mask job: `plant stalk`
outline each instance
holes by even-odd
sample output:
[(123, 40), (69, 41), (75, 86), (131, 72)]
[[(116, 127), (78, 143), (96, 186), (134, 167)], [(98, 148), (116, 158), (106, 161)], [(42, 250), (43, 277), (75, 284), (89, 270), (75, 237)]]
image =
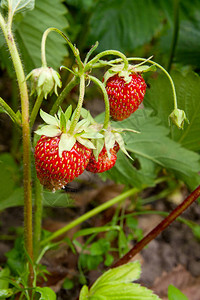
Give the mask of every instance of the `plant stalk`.
[[(24, 237), (25, 247), (29, 256), (33, 261), (33, 251), (32, 228), (32, 199), (31, 176), (31, 165), (30, 152), (31, 144), (30, 139), (29, 116), (29, 101), (28, 92), (25, 75), (19, 53), (15, 43), (14, 38), (10, 26), (7, 26), (1, 14), (0, 16), (0, 25), (4, 34), (15, 70), (18, 84), (20, 93), (21, 104), (22, 120), (22, 129), (23, 151), (23, 161), (24, 183)], [(32, 286), (33, 278), (33, 270), (32, 266), (30, 262), (28, 262), (29, 266), (29, 285)]]
[(79, 93), (79, 97), (78, 104), (76, 108), (75, 114), (73, 119), (68, 133), (71, 134), (73, 134), (75, 128), (79, 120), (81, 112), (81, 109), (83, 104), (85, 92), (85, 74), (82, 74), (80, 77), (80, 82)]
[(34, 249), (34, 256), (35, 260), (36, 260), (39, 254), (41, 237), (42, 224), (42, 220), (43, 202), (43, 188), (38, 179), (36, 173), (35, 176), (35, 193), (34, 212), (34, 237), (33, 241)]
[(93, 67), (93, 63), (94, 64), (100, 60), (103, 56), (112, 55), (119, 56), (121, 58), (120, 61), (122, 60), (124, 63), (124, 69), (127, 70), (128, 68), (128, 60), (125, 55), (120, 52), (121, 51), (113, 50), (107, 50), (105, 51), (104, 51), (98, 54), (86, 64), (85, 68), (85, 72), (89, 70), (89, 69)]
[(133, 188), (129, 190), (108, 201), (97, 207), (91, 210), (73, 221), (62, 228), (56, 231), (48, 237), (41, 242), (41, 246), (42, 244), (43, 246), (50, 241), (64, 234), (71, 229), (76, 226), (90, 218), (98, 214), (107, 209), (113, 205), (122, 201), (126, 199), (126, 198), (139, 192), (140, 191), (136, 188)]
[(107, 92), (104, 85), (100, 80), (95, 77), (90, 75), (89, 78), (90, 79), (97, 85), (99, 86), (102, 91), (104, 97), (105, 107), (105, 113), (104, 124), (103, 128), (106, 129), (107, 129), (108, 125), (109, 125), (110, 113), (110, 108), (108, 96)]
[(30, 128), (32, 128), (32, 126), (33, 126), (39, 110), (41, 106), (43, 99), (43, 94), (41, 93), (37, 98), (31, 113), (30, 120)]
[(148, 234), (139, 242), (125, 255), (115, 263), (112, 267), (114, 268), (127, 263), (138, 253), (150, 242), (154, 239), (164, 230), (179, 216), (200, 196), (200, 184), (182, 203), (178, 206), (162, 221)]

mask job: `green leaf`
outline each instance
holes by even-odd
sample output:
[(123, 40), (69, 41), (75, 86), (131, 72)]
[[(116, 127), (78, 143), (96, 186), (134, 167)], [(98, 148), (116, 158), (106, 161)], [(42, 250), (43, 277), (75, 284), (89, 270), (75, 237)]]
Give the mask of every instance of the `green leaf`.
[(138, 110), (127, 119), (121, 122), (115, 124), (115, 127), (119, 126), (123, 128), (131, 128), (136, 129), (136, 127), (140, 127), (140, 134), (135, 134), (131, 132), (126, 132), (124, 138), (126, 146), (126, 150), (133, 153), (140, 163), (140, 171), (144, 174), (150, 175), (151, 178), (156, 173), (156, 169), (160, 168), (164, 168), (173, 173), (178, 178), (184, 181), (192, 190), (199, 184), (200, 178), (198, 174), (200, 168), (199, 155), (180, 146), (180, 144), (172, 140), (167, 136), (170, 130), (165, 127), (159, 125), (160, 120), (156, 117), (152, 117), (150, 111), (144, 109), (142, 110)]
[(46, 124), (51, 125), (59, 126), (58, 122), (57, 122), (56, 118), (49, 114), (45, 112), (41, 109), (40, 110), (40, 115), (43, 120)]
[(50, 192), (46, 190), (43, 193), (44, 200), (43, 205), (47, 207), (68, 207), (72, 205), (73, 205), (73, 201), (68, 194), (63, 192), (64, 191), (57, 191), (54, 193)]
[(40, 293), (41, 296), (40, 296), (39, 300), (56, 300), (56, 295), (55, 293), (51, 288), (47, 287), (36, 287), (35, 290), (36, 292)]
[(9, 297), (13, 295), (14, 293), (14, 291), (10, 288), (6, 289), (1, 289), (0, 292), (0, 299), (4, 299)]
[(171, 300), (188, 300), (188, 298), (178, 289), (174, 286), (173, 285), (169, 285), (168, 290), (168, 299)]
[(72, 105), (70, 105), (65, 112), (66, 122), (70, 119), (72, 112)]
[(74, 286), (74, 285), (73, 281), (67, 278), (65, 278), (65, 279), (62, 286), (63, 288), (69, 290), (73, 288)]
[(1, 279), (1, 278), (6, 277), (8, 277), (10, 275), (10, 271), (9, 268), (5, 267), (7, 268), (5, 268), (1, 270), (0, 269), (0, 291), (3, 289), (8, 289), (9, 285), (9, 282), (5, 279)]
[(114, 258), (111, 254), (107, 253), (106, 252), (104, 264), (106, 266), (111, 266), (114, 260)]
[(131, 283), (122, 283), (116, 282), (118, 283), (111, 283), (102, 285), (94, 292), (91, 287), (90, 294), (92, 295), (87, 298), (90, 300), (102, 299), (109, 300), (126, 300), (124, 299), (133, 300), (162, 300), (150, 290), (137, 284)]
[(44, 135), (48, 137), (55, 137), (60, 135), (61, 134), (61, 130), (59, 129), (57, 125), (46, 125), (42, 127), (35, 131), (36, 134), (39, 135)]
[(85, 285), (84, 285), (81, 290), (80, 292), (79, 299), (82, 300), (87, 300), (88, 299), (87, 295), (88, 296), (89, 291), (87, 286)]
[(12, 14), (13, 15), (17, 13), (22, 12), (27, 10), (31, 10), (34, 9), (35, 4), (35, 0), (3, 0), (1, 1), (1, 5), (3, 8), (7, 7), (5, 8), (9, 7)]
[(131, 1), (127, 0), (122, 1), (116, 0), (104, 0), (98, 2), (96, 6), (93, 10), (92, 16), (90, 20), (90, 30), (87, 43), (94, 44), (98, 39), (99, 43), (98, 51), (110, 49), (116, 49), (124, 52), (131, 51), (137, 47), (149, 42), (155, 34), (159, 32), (162, 27), (159, 8), (156, 1), (152, 0)]
[(107, 240), (102, 238), (100, 239), (96, 242), (94, 242), (91, 246), (90, 251), (91, 255), (102, 255), (109, 251), (110, 247), (110, 242)]
[(135, 280), (139, 279), (141, 271), (140, 263), (137, 261), (133, 262), (131, 262), (121, 266), (114, 268), (111, 269), (107, 271), (102, 275), (96, 281), (91, 288), (92, 293), (96, 292), (100, 288), (105, 285), (109, 285), (114, 283), (116, 285), (122, 283), (129, 283)]

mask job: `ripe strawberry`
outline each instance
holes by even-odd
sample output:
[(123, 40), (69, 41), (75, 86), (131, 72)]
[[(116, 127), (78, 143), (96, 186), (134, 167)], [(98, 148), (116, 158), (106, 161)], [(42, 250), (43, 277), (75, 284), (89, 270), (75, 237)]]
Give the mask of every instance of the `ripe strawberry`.
[(110, 150), (111, 155), (109, 159), (105, 145), (98, 156), (98, 160), (97, 162), (93, 153), (92, 153), (88, 164), (86, 168), (86, 170), (91, 172), (94, 173), (101, 173), (110, 169), (114, 166), (117, 158), (116, 151), (113, 149), (115, 148), (111, 149)]
[(56, 190), (61, 188), (71, 181), (76, 177), (83, 173), (88, 163), (91, 154), (91, 150), (82, 145), (78, 142), (76, 142), (70, 151), (63, 151), (60, 158), (58, 149), (59, 147), (60, 137), (48, 137), (43, 135), (39, 140), (35, 148), (35, 163), (36, 167), (37, 175), (42, 185), (51, 190)]
[(119, 121), (123, 120), (127, 118), (135, 111), (136, 111), (143, 100), (146, 90), (146, 84), (144, 80), (140, 74), (133, 73), (128, 76), (131, 77), (131, 81), (128, 83), (121, 77), (117, 74), (109, 78), (106, 83), (106, 89), (108, 94), (110, 105), (110, 114), (114, 120)]

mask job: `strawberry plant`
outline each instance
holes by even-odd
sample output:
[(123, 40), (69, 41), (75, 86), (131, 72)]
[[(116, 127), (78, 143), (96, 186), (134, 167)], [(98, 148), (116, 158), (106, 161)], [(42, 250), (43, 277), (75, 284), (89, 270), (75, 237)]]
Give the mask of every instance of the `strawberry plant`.
[[(199, 77), (193, 72), (186, 73), (174, 72), (170, 76), (171, 60), (167, 70), (151, 58), (128, 57), (119, 50), (105, 50), (97, 41), (85, 54), (83, 59), (79, 49), (71, 41), (64, 31), (48, 23), (52, 19), (46, 18), (40, 40), (38, 36), (41, 32), (35, 20), (40, 13), (40, 21), (44, 15), (46, 1), (35, 1), (18, 0), (1, 0), (0, 27), (11, 59), (5, 64), (11, 77), (14, 69), (18, 86), (20, 106), (0, 98), (1, 113), (7, 114), (14, 124), (13, 135), (22, 140), (22, 151), (16, 153), (20, 143), (13, 145), (12, 154), (4, 153), (0, 155), (1, 164), (0, 173), (2, 180), (2, 198), (0, 204), (2, 210), (9, 207), (23, 205), (24, 209), (24, 223), (23, 234), (16, 239), (14, 248), (8, 252), (6, 266), (0, 271), (1, 299), (56, 299), (56, 293), (48, 286), (42, 286), (41, 281), (46, 280), (49, 273), (41, 261), (46, 252), (51, 249), (56, 249), (63, 242), (68, 244), (72, 252), (76, 253), (76, 248), (82, 249), (78, 262), (82, 286), (79, 297), (80, 300), (91, 299), (160, 299), (152, 291), (132, 281), (139, 279), (141, 271), (139, 262), (130, 262), (134, 255), (140, 251), (153, 239), (166, 228), (188, 207), (200, 196), (199, 177), (199, 141), (197, 128), (199, 124), (199, 103), (196, 98), (199, 93)], [(61, 237), (69, 230), (115, 205), (120, 205), (128, 197), (132, 198), (150, 187), (154, 187), (161, 182), (168, 183), (170, 175), (175, 180), (184, 182), (192, 193), (180, 204), (156, 227), (147, 236), (143, 236), (137, 225), (137, 220), (131, 217), (144, 213), (143, 209), (135, 212), (131, 211), (139, 204), (132, 201), (130, 207), (118, 207), (110, 221), (104, 226), (85, 228), (76, 231), (71, 239)], [(108, 178), (125, 186), (124, 190), (117, 196), (88, 211), (53, 233), (42, 231), (42, 221), (43, 205), (66, 206), (70, 200), (64, 191), (68, 183), (76, 180), (85, 171), (99, 174), (103, 179)], [(100, 91), (106, 111), (94, 118), (85, 106), (89, 88)], [(110, 268), (89, 287), (82, 271), (96, 269), (102, 263)], [(77, 86), (79, 93), (77, 103), (66, 105), (65, 100)], [(62, 20), (64, 7), (59, 1), (54, 3), (48, 13), (53, 15), (55, 9)], [(101, 8), (101, 2), (88, 1), (88, 10), (95, 6), (93, 17), (89, 20), (95, 25), (94, 17)], [(143, 42), (148, 41), (154, 33), (159, 21), (157, 16)], [(28, 35), (32, 22), (35, 34), (30, 45)], [(198, 234), (198, 225), (182, 220)], [(41, 68), (39, 64), (37, 46), (41, 41)], [(90, 236), (83, 246), (77, 238)], [(133, 248), (128, 247), (131, 239), (139, 241)], [(68, 50), (73, 57), (70, 67), (67, 61)], [(67, 278), (63, 285), (73, 287), (73, 283)], [(124, 231), (126, 225), (131, 232), (127, 237)], [(173, 297), (173, 293), (180, 293), (170, 288), (169, 297)], [(108, 4), (108, 11), (112, 11), (113, 0)], [(172, 58), (176, 40), (176, 32), (171, 53)], [(96, 239), (99, 233), (108, 233), (102, 238)], [(23, 187), (19, 174), (23, 168)], [(191, 101), (191, 86), (194, 91), (194, 96)], [(112, 244), (117, 240), (118, 245), (113, 249)], [(92, 41), (93, 29), (88, 33)], [(63, 76), (56, 70), (59, 65)], [(136, 40), (133, 48), (141, 44)], [(110, 252), (117, 252), (118, 261), (115, 256)], [(139, 109), (140, 103), (144, 103), (144, 108)], [(121, 4), (122, 11), (128, 8)], [(25, 61), (24, 65), (21, 57), (21, 51)], [(149, 2), (143, 16), (147, 13)], [(106, 33), (104, 39), (109, 42)], [(66, 72), (70, 76), (65, 80)], [(120, 14), (117, 8), (114, 13)], [(69, 47), (66, 51), (64, 43)], [(133, 1), (132, 8), (136, 5)], [(56, 39), (51, 39), (52, 34)]]

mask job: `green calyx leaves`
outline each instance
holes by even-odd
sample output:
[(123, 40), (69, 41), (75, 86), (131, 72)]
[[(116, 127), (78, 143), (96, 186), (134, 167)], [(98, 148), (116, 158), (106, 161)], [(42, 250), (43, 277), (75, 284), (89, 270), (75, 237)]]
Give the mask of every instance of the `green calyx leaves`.
[(87, 286), (83, 286), (83, 287), (80, 293), (80, 299), (83, 300), (103, 299), (104, 300), (116, 299), (120, 300), (127, 299), (137, 299), (144, 300), (142, 299), (155, 300), (159, 300), (159, 297), (150, 290), (146, 288), (141, 286), (137, 284), (131, 282), (140, 278), (141, 270), (140, 264), (137, 260), (136, 262), (131, 262), (121, 266), (111, 269), (106, 272), (100, 277), (99, 277), (89, 290)]
[(65, 112), (60, 108), (59, 109), (57, 115), (53, 116), (47, 113), (40, 109), (40, 115), (41, 117), (47, 125), (43, 125), (43, 126), (34, 132), (39, 135), (44, 135), (49, 137), (53, 137), (60, 136), (59, 149), (59, 156), (61, 157), (63, 151), (70, 151), (73, 147), (77, 140), (81, 144), (90, 149), (95, 149), (95, 146), (91, 140), (102, 139), (104, 134), (102, 134), (92, 126), (90, 115), (88, 118), (84, 118), (76, 124), (73, 134), (69, 133), (71, 125), (75, 115), (76, 109), (72, 114), (72, 106), (69, 106)]
[[(97, 162), (100, 153), (105, 145), (105, 149), (106, 147), (108, 158), (112, 157), (111, 156), (111, 150), (117, 145), (131, 160), (132, 158), (128, 153), (126, 150), (125, 145), (123, 138), (121, 134), (124, 131), (129, 131), (129, 129), (127, 129), (115, 128), (110, 125), (105, 129), (104, 127), (103, 129), (103, 124), (97, 123), (92, 117), (90, 113), (86, 109), (82, 108), (81, 112), (81, 116), (87, 118), (89, 121), (90, 119), (91, 127), (95, 132), (99, 132), (101, 135), (98, 139), (91, 136), (92, 142), (94, 146), (93, 153), (96, 160)], [(134, 131), (135, 133), (139, 133), (140, 132)]]
[(38, 68), (31, 71), (26, 78), (31, 80), (31, 95), (35, 93), (38, 95), (36, 96), (43, 96), (46, 100), (48, 95), (48, 94), (52, 95), (53, 91), (57, 96), (57, 88), (62, 86), (59, 73), (54, 70), (54, 69), (47, 67), (40, 67), (42, 68)]
[(120, 64), (112, 66), (105, 74), (104, 77), (104, 84), (106, 84), (107, 80), (117, 74), (118, 74), (119, 77), (122, 77), (127, 84), (130, 83), (131, 79), (131, 78), (129, 75), (133, 73), (141, 73), (151, 71), (156, 71), (156, 67), (155, 65), (151, 65), (151, 66), (143, 64), (144, 62), (136, 65), (129, 65), (127, 70), (124, 69), (124, 64)]

